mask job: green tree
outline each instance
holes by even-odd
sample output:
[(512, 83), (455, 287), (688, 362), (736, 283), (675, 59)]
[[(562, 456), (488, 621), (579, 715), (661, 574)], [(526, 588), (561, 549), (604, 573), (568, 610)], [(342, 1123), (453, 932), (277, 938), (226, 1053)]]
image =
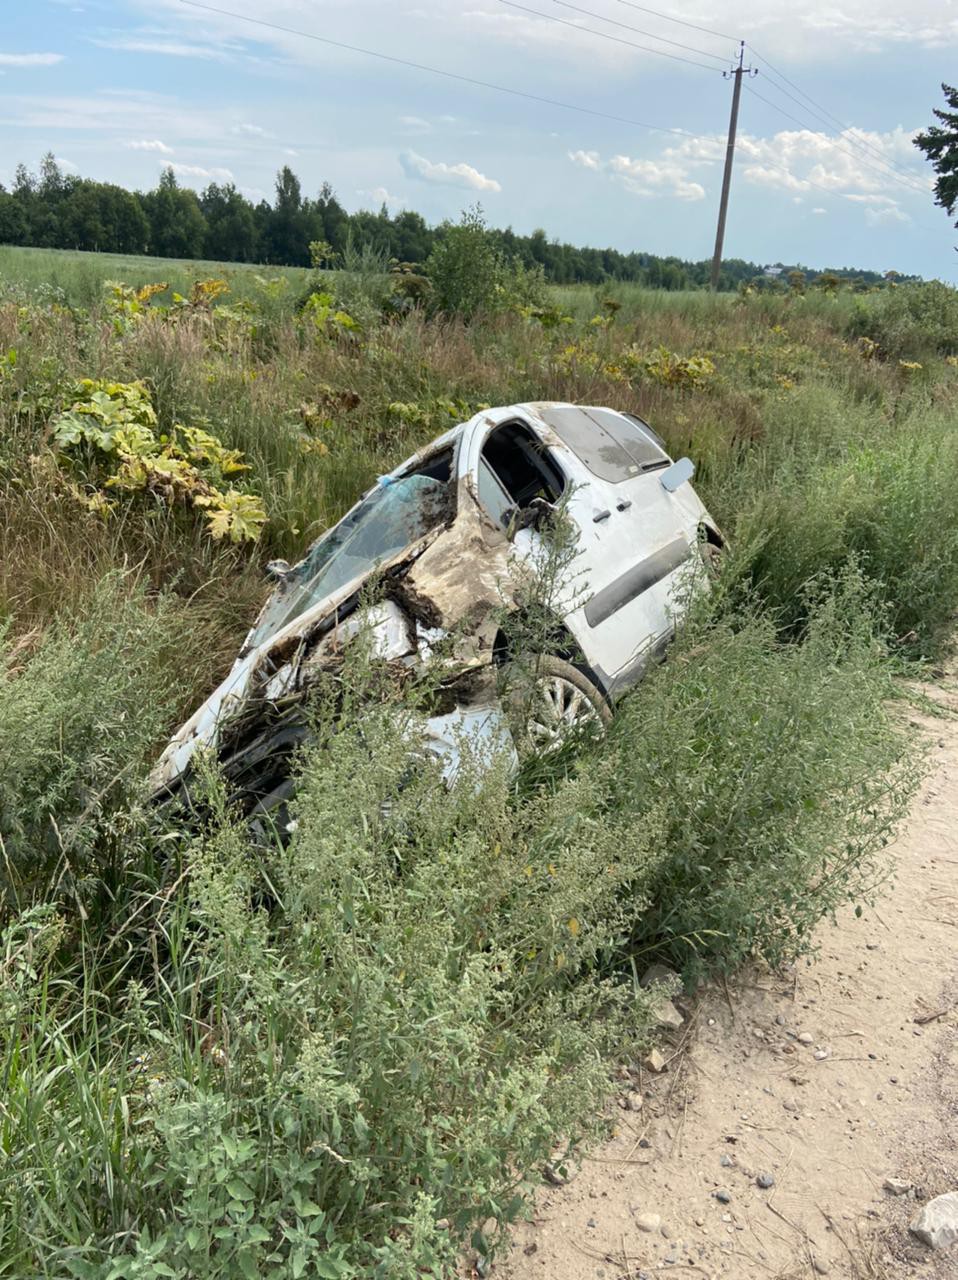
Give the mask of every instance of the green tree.
[(206, 257), (224, 261), (252, 262), (256, 260), (257, 232), (253, 208), (231, 182), (221, 186), (212, 182), (201, 195), (200, 206), (206, 220), (204, 251)]
[(506, 271), (504, 260), (486, 226), (481, 206), (477, 204), (471, 209), (464, 211), (458, 224), (445, 224), (441, 230), (441, 237), (433, 249), (426, 264), (426, 273), (433, 285), (435, 303), (440, 310), (470, 318), (495, 307)]
[(310, 234), (309, 215), (303, 203), (300, 181), (289, 166), (283, 166), (276, 178), (274, 204), (265, 226), (264, 245), (269, 261), (276, 264), (300, 266), (309, 264), (309, 240), (318, 237)]
[(317, 224), (315, 237), (327, 240), (334, 250), (341, 253), (345, 248), (352, 227), (350, 217), (336, 196), (332, 186), (324, 181), (317, 199), (312, 206), (313, 211), (321, 221), (321, 226)]
[(0, 186), (0, 244), (7, 244), (18, 245), (27, 243), (27, 223), (21, 207), (13, 195)]
[(157, 188), (143, 197), (143, 206), (149, 221), (149, 249), (153, 254), (164, 257), (197, 258), (202, 256), (206, 228), (206, 224), (195, 193), (179, 187), (173, 170), (168, 166), (162, 174)]
[(930, 161), (938, 176), (934, 187), (936, 203), (952, 216), (958, 203), (958, 89), (943, 83), (942, 88), (948, 110), (933, 108), (933, 113), (940, 124), (930, 126), (927, 131), (918, 134), (914, 140), (916, 145)]

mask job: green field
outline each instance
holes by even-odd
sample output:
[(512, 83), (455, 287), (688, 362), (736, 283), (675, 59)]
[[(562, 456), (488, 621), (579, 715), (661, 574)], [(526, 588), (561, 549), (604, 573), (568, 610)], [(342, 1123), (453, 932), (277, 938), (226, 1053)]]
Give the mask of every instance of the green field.
[[(574, 1153), (599, 1129), (602, 1103), (652, 1034), (652, 1014), (633, 976), (656, 957), (691, 976), (732, 970), (754, 956), (778, 965), (806, 952), (814, 925), (843, 902), (865, 900), (889, 869), (885, 849), (920, 774), (920, 750), (897, 706), (902, 677), (942, 654), (958, 604), (958, 294), (943, 285), (908, 285), (863, 295), (657, 293), (623, 285), (553, 290), (512, 274), (470, 240), (414, 303), (373, 258), (332, 274), (0, 248), (0, 968), (0, 1276), (152, 1277), (453, 1277), (461, 1250), (490, 1254), (558, 1148)], [(698, 468), (696, 486), (732, 543), (714, 591), (697, 606), (668, 660), (626, 698), (603, 742), (446, 786), (426, 766), (411, 782), (393, 699), (357, 650), (315, 713), (315, 743), (305, 754), (293, 842), (253, 848), (212, 773), (202, 831), (144, 807), (144, 778), (166, 736), (222, 676), (265, 593), (264, 562), (298, 555), (377, 475), (480, 406), (551, 398), (635, 410)]]

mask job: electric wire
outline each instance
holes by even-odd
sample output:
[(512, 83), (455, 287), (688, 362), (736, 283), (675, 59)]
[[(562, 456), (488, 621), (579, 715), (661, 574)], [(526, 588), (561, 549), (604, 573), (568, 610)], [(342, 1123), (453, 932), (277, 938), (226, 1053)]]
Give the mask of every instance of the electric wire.
[[(925, 195), (929, 193), (916, 181), (909, 180), (887, 167), (880, 168), (874, 163), (830, 135), (826, 135), (833, 146), (849, 155), (858, 162), (887, 181), (892, 180), (911, 191)], [(746, 84), (744, 87), (755, 97), (804, 130), (808, 128), (808, 123), (799, 119), (791, 113)]]
[(376, 58), (383, 61), (538, 103), (645, 130), (702, 141), (710, 140), (680, 128), (653, 125), (649, 123), (513, 88), (366, 48), (247, 15), (206, 3), (202, 0), (178, 0), (182, 5), (321, 43), (336, 48)]
[[(766, 65), (766, 80), (769, 86), (795, 103), (800, 109), (813, 115), (831, 128), (837, 127), (851, 144), (860, 147), (913, 183), (917, 181), (916, 177), (902, 166), (884, 155), (881, 150), (862, 137), (858, 136), (855, 128), (841, 120), (781, 73), (750, 45), (748, 47), (752, 55)], [(776, 77), (791, 85), (811, 106), (806, 106), (786, 89), (768, 77), (769, 70)], [(915, 189), (927, 194), (927, 188), (922, 187), (919, 182)], [(853, 138), (846, 137), (849, 134), (855, 134)]]
[(590, 18), (602, 21), (623, 29), (699, 55), (712, 58), (724, 64), (730, 61), (727, 57), (681, 43), (605, 16), (565, 0), (553, 0), (554, 3), (564, 8), (572, 10)]
[[(699, 135), (677, 127), (658, 126), (631, 118), (538, 95), (399, 57), (336, 40), (310, 32), (246, 15), (199, 0), (178, 0), (182, 5), (239, 21), (322, 43), (328, 46), (376, 58), (380, 60), (515, 97), (652, 132), (681, 137), (700, 142), (714, 142), (714, 137)], [(804, 186), (814, 187), (830, 195), (842, 194), (809, 178), (795, 179)], [(763, 164), (794, 179), (789, 168), (770, 160), (764, 160)]]
[(586, 34), (625, 46), (666, 58), (715, 73), (718, 69), (682, 56), (655, 49), (608, 33), (581, 26), (567, 19), (531, 8), (514, 0), (498, 0), (501, 4), (545, 20), (565, 26), (580, 34)]
[(661, 12), (636, 3), (632, 0), (617, 0), (617, 2), (633, 9), (700, 32), (739, 43), (739, 37), (720, 32)]

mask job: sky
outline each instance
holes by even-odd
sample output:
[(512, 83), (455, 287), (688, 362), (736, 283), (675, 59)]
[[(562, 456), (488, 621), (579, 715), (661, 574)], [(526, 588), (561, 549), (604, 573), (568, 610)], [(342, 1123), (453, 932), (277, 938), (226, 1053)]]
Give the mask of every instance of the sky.
[(758, 71), (744, 83), (724, 255), (756, 261), (903, 271), (958, 282), (958, 232), (932, 198), (933, 171), (911, 140), (943, 102), (940, 82), (958, 83), (958, 0), (678, 0), (649, 0), (471, 0), (210, 0), (225, 15), (175, 0), (5, 0), (0, 38), (0, 181), (8, 186), (18, 160), (33, 168), (51, 150), (66, 171), (146, 190), (170, 164), (184, 186), (231, 181), (253, 200), (272, 197), (277, 168), (289, 163), (310, 195), (328, 180), (346, 208), (413, 208), (435, 223), (480, 202), (489, 223), (583, 244), (700, 259), (712, 253), (732, 92), (727, 73), (744, 38), (746, 66)]

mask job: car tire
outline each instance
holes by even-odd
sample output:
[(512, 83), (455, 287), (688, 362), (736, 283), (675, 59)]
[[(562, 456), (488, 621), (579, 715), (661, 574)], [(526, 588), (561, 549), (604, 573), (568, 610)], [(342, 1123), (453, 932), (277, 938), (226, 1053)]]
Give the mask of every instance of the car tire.
[(612, 710), (604, 694), (588, 674), (565, 659), (552, 655), (515, 659), (504, 666), (502, 674), (504, 700), (509, 711), (520, 752), (547, 753), (557, 749), (574, 733), (591, 730), (601, 734), (612, 721)]
[(718, 578), (726, 552), (726, 548), (710, 539), (703, 527), (700, 531), (698, 548), (705, 570), (708, 581), (713, 582)]

